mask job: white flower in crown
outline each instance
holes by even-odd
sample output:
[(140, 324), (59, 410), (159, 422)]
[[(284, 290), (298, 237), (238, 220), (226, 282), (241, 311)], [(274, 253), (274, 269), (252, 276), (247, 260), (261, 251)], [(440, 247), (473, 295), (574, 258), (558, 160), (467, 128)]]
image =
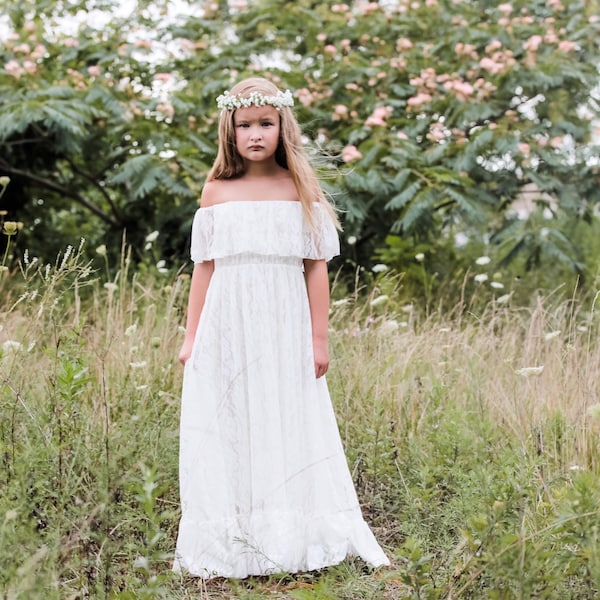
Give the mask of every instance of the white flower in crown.
[(217, 97), (217, 107), (221, 110), (233, 110), (246, 107), (271, 105), (279, 111), (283, 106), (293, 107), (294, 103), (293, 97), (290, 90), (279, 91), (274, 95), (266, 96), (259, 92), (252, 92), (247, 96), (243, 97), (239, 95), (232, 95), (227, 91), (223, 94)]

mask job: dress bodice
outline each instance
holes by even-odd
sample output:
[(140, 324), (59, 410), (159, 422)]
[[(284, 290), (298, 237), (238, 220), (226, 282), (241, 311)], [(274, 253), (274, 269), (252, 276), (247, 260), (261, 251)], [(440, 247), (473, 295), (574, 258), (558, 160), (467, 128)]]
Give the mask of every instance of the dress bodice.
[(339, 239), (334, 224), (325, 210), (318, 202), (313, 204), (314, 228), (310, 227), (304, 216), (301, 203), (297, 201), (266, 201), (230, 201), (197, 210), (193, 221), (191, 241), (191, 257), (194, 262), (223, 258), (240, 254), (249, 254), (329, 260), (339, 253)]

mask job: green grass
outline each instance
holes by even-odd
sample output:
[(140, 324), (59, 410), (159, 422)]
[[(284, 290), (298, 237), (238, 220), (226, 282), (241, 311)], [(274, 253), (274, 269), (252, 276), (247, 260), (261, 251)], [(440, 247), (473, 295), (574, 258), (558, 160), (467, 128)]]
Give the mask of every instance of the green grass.
[[(31, 265), (22, 273), (0, 274), (0, 598), (7, 599), (161, 598), (170, 599), (271, 598), (357, 600), (489, 598), (592, 598), (600, 590), (600, 424), (599, 405), (600, 355), (596, 306), (539, 297), (527, 308), (490, 303), (476, 315), (459, 304), (453, 313), (424, 315), (393, 303), (352, 296), (332, 307), (330, 340), (333, 359), (328, 379), (347, 455), (365, 515), (394, 565), (373, 573), (359, 560), (350, 560), (319, 573), (210, 582), (174, 575), (170, 570), (178, 519), (177, 447), (181, 369), (176, 362), (189, 280), (184, 276), (147, 272), (131, 275), (125, 257), (111, 285), (104, 287), (75, 250), (46, 270)], [(538, 375), (520, 369), (544, 366)]]

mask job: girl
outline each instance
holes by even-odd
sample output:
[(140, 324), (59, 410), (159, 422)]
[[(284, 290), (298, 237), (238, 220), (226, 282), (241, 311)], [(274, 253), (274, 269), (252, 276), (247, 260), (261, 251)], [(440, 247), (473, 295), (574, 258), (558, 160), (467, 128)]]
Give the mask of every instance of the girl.
[(337, 428), (325, 378), (329, 363), (327, 339), (329, 292), (326, 262), (339, 252), (335, 213), (325, 198), (303, 152), (300, 130), (292, 112), (293, 97), (262, 78), (243, 80), (217, 99), (220, 114), (218, 155), (204, 187), (192, 229), (191, 256), (195, 264), (191, 284), (185, 338), (179, 357), (184, 366), (180, 437), (180, 487), (182, 510), (174, 567), (195, 576), (243, 578), (252, 575), (313, 570), (341, 562), (347, 555), (358, 555), (374, 566), (390, 564), (362, 517)]

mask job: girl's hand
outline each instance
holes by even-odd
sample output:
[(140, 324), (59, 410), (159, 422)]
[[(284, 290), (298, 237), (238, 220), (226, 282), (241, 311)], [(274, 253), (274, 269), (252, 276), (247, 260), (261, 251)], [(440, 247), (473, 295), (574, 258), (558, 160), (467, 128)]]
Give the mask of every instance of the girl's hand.
[(179, 353), (178, 360), (184, 366), (191, 355), (193, 344), (193, 340), (189, 340), (185, 339), (183, 344)]
[(327, 342), (322, 342), (314, 340), (313, 341), (314, 365), (316, 378), (320, 378), (327, 372), (329, 364), (329, 355)]

